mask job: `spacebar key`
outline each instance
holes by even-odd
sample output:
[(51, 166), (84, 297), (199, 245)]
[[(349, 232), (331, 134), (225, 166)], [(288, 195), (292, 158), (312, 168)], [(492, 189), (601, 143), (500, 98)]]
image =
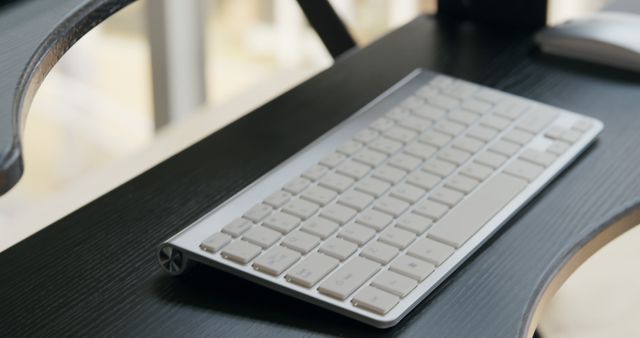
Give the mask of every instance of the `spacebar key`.
[(471, 195), (452, 210), (433, 226), (427, 236), (458, 248), (463, 244), (519, 193), (528, 185), (526, 181), (503, 173), (499, 173), (484, 184)]

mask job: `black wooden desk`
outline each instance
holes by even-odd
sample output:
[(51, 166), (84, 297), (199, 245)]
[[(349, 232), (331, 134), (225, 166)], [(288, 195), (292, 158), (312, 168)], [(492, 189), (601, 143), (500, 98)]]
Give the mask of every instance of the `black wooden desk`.
[[(0, 336), (13, 337), (22, 335), (127, 336), (285, 336), (356, 335), (451, 337), (503, 337), (526, 336), (535, 322), (536, 309), (568, 272), (592, 250), (640, 220), (632, 207), (640, 195), (640, 76), (544, 56), (534, 49), (530, 32), (508, 32), (470, 24), (438, 21), (425, 15), (361, 50), (353, 51), (337, 61), (335, 65), (250, 114), (0, 254)], [(378, 330), (210, 268), (198, 267), (188, 276), (173, 278), (162, 273), (156, 261), (156, 245), (198, 218), (348, 116), (418, 66), (478, 82), (601, 119), (606, 126), (597, 143), (580, 160), (554, 182), (434, 293), (397, 326), (387, 330)]]

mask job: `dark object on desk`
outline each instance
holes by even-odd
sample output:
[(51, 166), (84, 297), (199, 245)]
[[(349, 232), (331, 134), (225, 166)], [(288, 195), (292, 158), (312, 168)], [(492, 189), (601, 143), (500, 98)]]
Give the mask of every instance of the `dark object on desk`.
[(440, 15), (484, 22), (491, 24), (498, 25), (507, 26), (512, 29), (517, 27), (526, 28), (541, 28), (546, 24), (547, 14), (547, 0), (438, 0), (438, 14)]
[(588, 61), (619, 68), (640, 72), (640, 15), (615, 12), (600, 12), (589, 17), (571, 20), (562, 24), (545, 29), (536, 35), (536, 41), (544, 52), (569, 58)]
[[(524, 337), (536, 323), (540, 303), (551, 295), (569, 269), (599, 246), (630, 226), (640, 223), (640, 146), (640, 120), (637, 116), (639, 77), (632, 74), (547, 57), (533, 52), (532, 32), (507, 30), (423, 16), (361, 49), (345, 55), (331, 67), (237, 121), (101, 197), (0, 254), (0, 332), (7, 336), (235, 336), (310, 337), (332, 335), (351, 336)], [(197, 266), (188, 278), (168, 278), (158, 267), (154, 255), (156, 244), (184, 227), (314, 140), (418, 66), (428, 68), (599, 118), (608, 126), (588, 155), (561, 176), (456, 273), (400, 325), (382, 332), (209, 268)], [(22, 1), (12, 12), (16, 19), (28, 18), (54, 27), (69, 15), (85, 21), (87, 14), (96, 22), (105, 19), (114, 1), (58, 0), (53, 7), (50, 0)], [(0, 13), (0, 39), (23, 35), (19, 25), (7, 25), (5, 13)], [(80, 36), (85, 29), (78, 27), (57, 34)], [(105, 11), (82, 11), (90, 4)], [(238, 303), (238, 292), (242, 292), (243, 302)], [(14, 64), (21, 64), (21, 59), (12, 58)]]

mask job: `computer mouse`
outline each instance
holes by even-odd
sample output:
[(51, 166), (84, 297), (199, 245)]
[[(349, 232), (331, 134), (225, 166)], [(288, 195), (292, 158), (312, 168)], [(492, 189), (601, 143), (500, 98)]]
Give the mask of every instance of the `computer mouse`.
[(536, 41), (544, 52), (555, 55), (588, 61), (633, 71), (640, 72), (640, 15), (618, 12), (600, 12), (592, 16), (568, 21), (560, 25), (544, 29), (535, 36)]

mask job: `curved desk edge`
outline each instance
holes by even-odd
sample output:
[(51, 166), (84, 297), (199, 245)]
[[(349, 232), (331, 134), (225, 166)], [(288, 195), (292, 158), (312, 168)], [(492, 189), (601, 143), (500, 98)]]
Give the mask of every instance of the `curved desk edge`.
[(10, 190), (19, 180), (23, 172), (23, 162), (21, 137), (28, 110), (36, 92), (46, 75), (67, 50), (88, 31), (120, 9), (134, 0), (64, 0), (53, 3), (46, 0), (18, 0), (0, 6), (0, 43), (3, 47), (0, 54), (0, 196)]
[(581, 240), (568, 248), (564, 254), (558, 256), (559, 258), (555, 264), (550, 264), (547, 273), (541, 277), (539, 286), (535, 292), (536, 296), (527, 307), (532, 310), (523, 319), (520, 335), (522, 337), (533, 337), (543, 311), (548, 303), (559, 289), (576, 270), (592, 256), (607, 244), (631, 229), (640, 224), (640, 200), (637, 200), (613, 212), (607, 217), (600, 221), (600, 224), (591, 231), (583, 236)]

